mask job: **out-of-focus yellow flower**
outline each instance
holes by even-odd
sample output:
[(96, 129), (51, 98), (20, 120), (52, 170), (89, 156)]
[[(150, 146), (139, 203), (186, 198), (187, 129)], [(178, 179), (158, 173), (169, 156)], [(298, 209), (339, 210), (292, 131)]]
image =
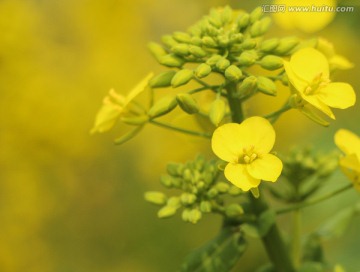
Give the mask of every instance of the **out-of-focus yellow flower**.
[(149, 79), (153, 76), (153, 73), (150, 73), (130, 91), (128, 95), (125, 98), (123, 95), (116, 93), (114, 89), (111, 89), (106, 97), (104, 98), (102, 107), (101, 107), (96, 116), (94, 125), (92, 129), (91, 128), (91, 133), (95, 133), (97, 132), (102, 133), (107, 131), (111, 129), (116, 123), (120, 116), (128, 112), (128, 107), (131, 101), (142, 92), (143, 92), (148, 84)]
[(336, 132), (335, 137), (335, 143), (339, 148), (345, 155), (340, 159), (339, 163), (341, 168), (344, 173), (353, 183), (355, 188), (360, 191), (360, 138), (355, 134), (349, 131), (350, 130), (341, 129)]
[(328, 41), (327, 40), (322, 38), (318, 38), (316, 49), (317, 49), (325, 55), (328, 60), (330, 66), (330, 70), (334, 70), (339, 69), (344, 70), (349, 69), (354, 67), (354, 64), (344, 57), (340, 55), (336, 54), (333, 44)]
[(276, 23), (282, 27), (282, 28), (290, 30), (295, 29), (308, 33), (313, 33), (320, 30), (324, 28), (332, 21), (335, 16), (336, 12), (331, 12), (330, 9), (336, 7), (336, 1), (334, 0), (275, 0), (273, 5), (285, 6), (285, 12), (277, 12), (273, 13), (273, 17)]
[(315, 107), (333, 119), (336, 119), (330, 107), (344, 109), (354, 105), (356, 100), (355, 92), (350, 84), (338, 82), (331, 82), (329, 76), (329, 64), (325, 56), (317, 50), (312, 48), (305, 48), (298, 51), (291, 57), (290, 61), (284, 61), (285, 70), (290, 82), (303, 100)]
[(218, 157), (225, 161), (229, 162), (226, 167), (224, 173), (227, 179), (242, 190), (247, 191), (253, 188), (257, 188), (262, 180), (275, 182), (281, 173), (283, 165), (280, 159), (269, 153), (273, 147), (275, 140), (275, 132), (271, 124), (265, 119), (261, 117), (250, 117), (240, 124), (234, 123), (228, 123), (217, 128), (214, 132), (212, 139), (212, 150)]

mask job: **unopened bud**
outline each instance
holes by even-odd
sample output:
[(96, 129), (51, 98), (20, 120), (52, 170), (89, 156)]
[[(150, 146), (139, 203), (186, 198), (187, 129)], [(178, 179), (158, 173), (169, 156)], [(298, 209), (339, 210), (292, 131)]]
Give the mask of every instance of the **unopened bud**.
[(221, 19), (224, 24), (226, 24), (231, 21), (233, 12), (230, 6), (226, 6), (222, 9), (221, 14)]
[(152, 88), (156, 88), (167, 87), (171, 85), (171, 81), (173, 77), (176, 73), (177, 72), (173, 70), (169, 70), (169, 71), (164, 72), (152, 78), (149, 82), (149, 86)]
[(179, 71), (174, 75), (174, 76), (171, 81), (171, 86), (175, 88), (186, 84), (192, 79), (193, 75), (193, 70), (187, 69), (183, 69)]
[(206, 56), (207, 54), (207, 52), (200, 47), (199, 46), (191, 45), (189, 48), (190, 53), (196, 57), (197, 57), (201, 58)]
[(202, 201), (200, 204), (200, 211), (204, 213), (208, 213), (211, 212), (212, 208), (212, 206), (210, 202), (208, 201)]
[(164, 115), (168, 113), (174, 109), (177, 105), (177, 102), (175, 97), (173, 96), (167, 96), (163, 98), (162, 98), (151, 107), (148, 113), (149, 117), (154, 118)]
[(243, 214), (244, 212), (243, 208), (238, 204), (234, 204), (236, 203), (228, 205), (225, 209), (225, 212), (226, 216), (231, 218), (235, 218)]
[(209, 118), (212, 123), (213, 123), (217, 128), (225, 116), (226, 110), (226, 103), (221, 99), (217, 99), (213, 101), (210, 107), (209, 114)]
[(163, 35), (161, 39), (164, 44), (170, 48), (171, 48), (178, 44), (176, 40), (175, 42), (175, 39), (170, 35), (165, 35), (164, 37)]
[(171, 48), (171, 51), (176, 54), (183, 56), (185, 56), (189, 55), (189, 46), (186, 44), (177, 44)]
[(273, 39), (269, 39), (264, 41), (260, 44), (260, 51), (266, 52), (270, 52), (276, 48), (279, 44), (279, 39), (275, 38), (271, 38)]
[(194, 203), (195, 203), (196, 199), (196, 195), (189, 193), (183, 193), (180, 197), (181, 203), (185, 205), (190, 205)]
[(189, 214), (189, 216), (188, 221), (194, 224), (196, 224), (202, 217), (202, 213), (197, 209), (192, 209)]
[(202, 38), (202, 41), (203, 45), (210, 47), (216, 47), (217, 45), (217, 44), (214, 39), (208, 36), (206, 36)]
[(191, 44), (199, 46), (202, 45), (202, 39), (199, 37), (195, 37), (197, 36), (191, 38)]
[(266, 77), (260, 76), (257, 79), (257, 90), (267, 95), (276, 96), (277, 92), (275, 83), (270, 79)]
[(180, 173), (179, 172), (179, 167), (180, 169), (182, 165), (177, 163), (171, 163), (171, 162), (167, 164), (166, 169), (168, 174), (172, 176), (179, 176), (182, 174)]
[(175, 207), (169, 206), (165, 206), (159, 210), (157, 216), (160, 218), (167, 218), (173, 216), (176, 212), (177, 209)]
[(213, 55), (213, 56), (209, 58), (206, 62), (206, 64), (211, 65), (209, 66), (214, 66), (216, 63), (222, 59), (223, 59), (223, 57), (219, 55)]
[(145, 200), (151, 203), (158, 205), (164, 205), (166, 202), (166, 198), (165, 194), (161, 193), (162, 192), (148, 191), (150, 192), (146, 192), (144, 196)]
[(238, 67), (234, 65), (230, 65), (225, 71), (225, 77), (229, 80), (235, 82), (239, 81), (239, 80), (242, 76), (242, 71)]
[(213, 188), (212, 188), (207, 192), (207, 196), (210, 198), (215, 198), (218, 194), (219, 193), (217, 189)]
[(159, 62), (161, 64), (165, 66), (172, 67), (180, 67), (184, 64), (184, 60), (181, 58), (177, 56), (172, 54), (170, 54), (160, 57)]
[(191, 41), (191, 37), (188, 33), (182, 32), (174, 32), (173, 34), (173, 38), (177, 41), (183, 43), (190, 43)]
[(258, 57), (256, 51), (252, 50), (250, 51), (244, 51), (237, 59), (239, 63), (239, 65), (244, 66), (249, 66), (255, 63)]
[(228, 67), (230, 66), (230, 61), (224, 58), (220, 59), (217, 63), (216, 61), (216, 66), (219, 70), (223, 71)]
[(199, 65), (195, 70), (195, 76), (199, 78), (202, 78), (208, 75), (212, 72), (212, 70), (211, 66), (205, 63), (203, 63)]
[(185, 169), (183, 173), (183, 178), (186, 182), (191, 183), (193, 183), (193, 177), (191, 173), (191, 170), (189, 169)]
[(262, 68), (269, 70), (275, 70), (283, 67), (283, 60), (281, 57), (270, 55), (268, 55), (261, 59), (261, 60), (259, 63)]
[(239, 190), (239, 188), (235, 186), (231, 186), (229, 190), (228, 189), (228, 194), (232, 196), (237, 196), (241, 194), (242, 192), (240, 188)]
[(281, 55), (285, 55), (289, 54), (292, 49), (299, 43), (299, 39), (296, 37), (287, 37), (280, 40), (279, 44), (274, 51), (276, 54)]
[(160, 183), (164, 186), (168, 188), (171, 188), (172, 186), (172, 177), (171, 177), (167, 175), (162, 175), (160, 178)]
[(179, 197), (173, 196), (174, 197), (170, 197), (167, 201), (167, 206), (174, 207), (177, 209), (178, 208), (181, 206), (180, 199)]
[(246, 77), (237, 88), (237, 93), (241, 96), (247, 95), (251, 93), (256, 89), (257, 83), (257, 78), (254, 76), (248, 76), (250, 77)]
[(256, 21), (260, 19), (263, 14), (262, 7), (258, 7), (254, 9), (250, 14), (250, 21), (252, 24), (256, 22)]
[(156, 60), (160, 62), (160, 58), (166, 55), (167, 55), (167, 53), (165, 49), (159, 44), (154, 42), (150, 42), (148, 45), (148, 48), (153, 56), (154, 56)]
[(229, 190), (229, 186), (230, 187), (228, 183), (222, 182), (218, 182), (215, 187), (220, 193), (225, 193)]
[(253, 37), (258, 37), (264, 35), (268, 30), (270, 26), (271, 22), (271, 21), (270, 17), (266, 17), (262, 19), (258, 21), (257, 21), (251, 26), (250, 31), (250, 35)]
[(246, 28), (249, 24), (250, 20), (250, 15), (246, 13), (245, 13), (241, 15), (240, 16), (237, 22), (237, 23), (240, 29)]
[(230, 41), (227, 35), (220, 35), (222, 36), (218, 36), (218, 41), (220, 46), (223, 47), (227, 47)]
[(242, 33), (235, 33), (237, 34), (232, 34), (230, 37), (230, 42), (234, 43), (238, 43), (243, 41), (244, 37)]
[(176, 96), (176, 97), (178, 104), (182, 110), (189, 114), (199, 113), (199, 107), (197, 103), (193, 97), (190, 94), (186, 93), (181, 93)]
[(256, 40), (254, 39), (246, 39), (246, 41), (245, 39), (241, 45), (241, 49), (246, 50), (250, 50), (255, 48), (257, 44)]

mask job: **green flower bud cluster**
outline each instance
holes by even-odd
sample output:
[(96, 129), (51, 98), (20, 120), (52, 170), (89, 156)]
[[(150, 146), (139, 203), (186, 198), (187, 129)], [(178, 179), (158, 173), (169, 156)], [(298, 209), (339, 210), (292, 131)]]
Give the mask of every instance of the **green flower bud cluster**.
[(278, 198), (282, 199), (288, 202), (295, 202), (302, 201), (314, 194), (318, 190), (337, 168), (338, 164), (338, 154), (331, 152), (327, 154), (318, 154), (310, 148), (296, 148), (286, 157), (282, 159), (284, 167), (282, 173), (286, 186), (285, 191), (271, 189), (273, 194)]
[(176, 196), (167, 197), (164, 193), (151, 191), (145, 193), (145, 200), (155, 205), (162, 206), (158, 212), (158, 218), (165, 218), (173, 216), (178, 209), (182, 208), (181, 216), (184, 221), (195, 224), (202, 218), (203, 214), (210, 213), (220, 213), (227, 217), (232, 218), (237, 217), (243, 214), (243, 210), (240, 205), (233, 203), (226, 206), (223, 199), (226, 195), (237, 196), (241, 194), (241, 190), (227, 182), (218, 181), (219, 171), (216, 160), (212, 160), (206, 161), (203, 156), (199, 156), (193, 161), (189, 161), (184, 164), (178, 163), (169, 163), (167, 166), (167, 174), (162, 176), (160, 180), (161, 184), (167, 188), (180, 190), (180, 193)]

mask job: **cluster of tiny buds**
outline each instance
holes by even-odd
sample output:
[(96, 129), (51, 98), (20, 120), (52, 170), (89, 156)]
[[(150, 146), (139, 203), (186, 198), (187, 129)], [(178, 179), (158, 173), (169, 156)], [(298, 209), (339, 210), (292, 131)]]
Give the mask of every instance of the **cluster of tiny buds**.
[(210, 160), (206, 161), (203, 156), (198, 156), (194, 161), (190, 161), (184, 164), (176, 163), (170, 163), (167, 167), (167, 174), (162, 176), (160, 181), (164, 187), (181, 190), (181, 193), (175, 196), (168, 196), (161, 192), (150, 191), (145, 193), (145, 199), (149, 202), (161, 206), (157, 216), (160, 218), (167, 218), (173, 216), (179, 208), (183, 208), (182, 213), (182, 219), (186, 222), (197, 223), (202, 217), (203, 213), (218, 213), (231, 218), (237, 217), (243, 215), (243, 208), (237, 203), (226, 204), (223, 197), (230, 196), (234, 197), (241, 195), (242, 191), (238, 188), (226, 182), (219, 180), (219, 174), (218, 161), (214, 160)]

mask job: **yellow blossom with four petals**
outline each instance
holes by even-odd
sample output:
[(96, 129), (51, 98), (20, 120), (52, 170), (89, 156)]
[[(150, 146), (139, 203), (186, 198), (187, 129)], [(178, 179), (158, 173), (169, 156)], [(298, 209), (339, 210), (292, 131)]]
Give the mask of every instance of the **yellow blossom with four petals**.
[(280, 175), (283, 167), (281, 160), (274, 155), (269, 153), (273, 148), (275, 141), (275, 132), (269, 121), (261, 117), (252, 117), (247, 119), (240, 124), (234, 123), (225, 124), (219, 127), (214, 131), (212, 139), (212, 151), (221, 159), (228, 162), (224, 172), (226, 178), (232, 183), (244, 191), (248, 191), (253, 188), (257, 188), (262, 180), (275, 182)]
[(319, 51), (313, 48), (303, 48), (292, 55), (290, 61), (284, 61), (284, 67), (289, 80), (292, 85), (298, 94), (302, 99), (327, 115), (333, 119), (336, 119), (330, 107), (344, 109), (354, 105), (356, 100), (355, 92), (350, 84), (339, 82), (331, 82), (329, 75), (329, 64), (327, 58)]
[(341, 129), (336, 132), (335, 137), (335, 143), (338, 147), (345, 155), (341, 157), (339, 163), (341, 168), (344, 173), (353, 183), (355, 188), (360, 192), (360, 138), (355, 134), (348, 130), (344, 129)]

